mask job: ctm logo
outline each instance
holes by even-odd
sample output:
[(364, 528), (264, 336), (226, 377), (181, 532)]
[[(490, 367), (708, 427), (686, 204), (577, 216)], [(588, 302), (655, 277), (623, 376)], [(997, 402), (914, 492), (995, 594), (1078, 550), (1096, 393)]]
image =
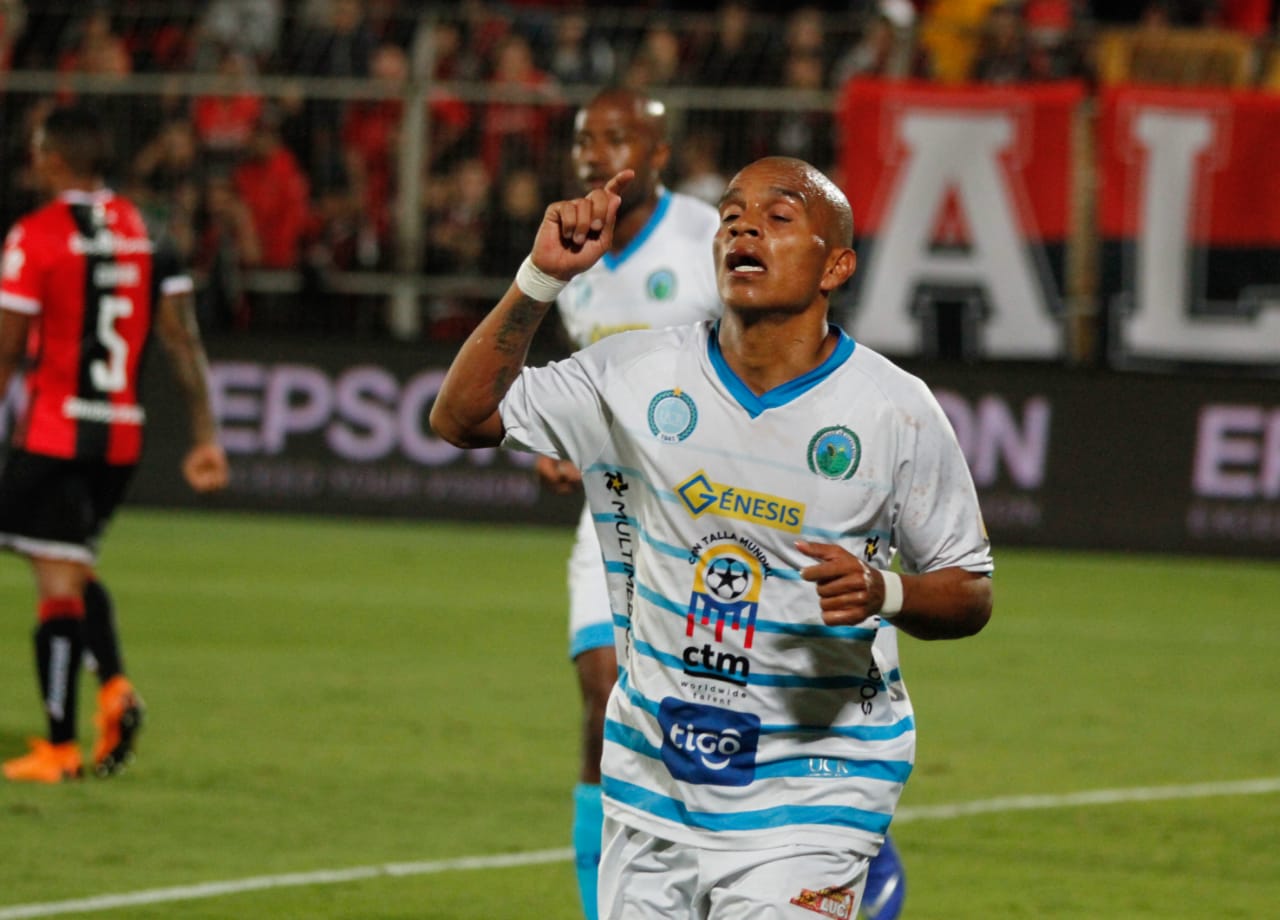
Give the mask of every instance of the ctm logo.
[(726, 641), (726, 630), (740, 641), (743, 649), (752, 648), (763, 574), (758, 561), (736, 544), (726, 543), (717, 546), (698, 559), (693, 586), (686, 614), (686, 636), (693, 639), (700, 631), (714, 640), (684, 648), (682, 657), (685, 673), (694, 676), (707, 677), (743, 686), (749, 682), (750, 662), (746, 656), (715, 648)]
[(750, 669), (750, 663), (748, 657), (714, 649), (709, 642), (700, 647), (690, 646), (684, 650), (682, 657), (686, 674), (713, 678), (741, 686), (747, 686)]

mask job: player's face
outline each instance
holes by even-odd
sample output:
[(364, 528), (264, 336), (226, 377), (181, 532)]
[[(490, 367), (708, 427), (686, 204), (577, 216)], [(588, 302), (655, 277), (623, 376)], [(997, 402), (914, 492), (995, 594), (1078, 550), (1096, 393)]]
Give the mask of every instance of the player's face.
[(665, 166), (670, 149), (656, 134), (656, 128), (635, 103), (625, 99), (614, 100), (606, 97), (581, 110), (577, 115), (571, 155), (575, 172), (585, 191), (602, 187), (614, 175), (624, 169), (633, 169), (636, 175), (623, 194), (623, 210), (655, 196), (661, 170)]
[(765, 160), (747, 167), (733, 179), (720, 202), (720, 225), (713, 244), (719, 295), (728, 308), (803, 310), (847, 280), (853, 269), (852, 252), (835, 238), (836, 224), (829, 204), (803, 170), (782, 162)]

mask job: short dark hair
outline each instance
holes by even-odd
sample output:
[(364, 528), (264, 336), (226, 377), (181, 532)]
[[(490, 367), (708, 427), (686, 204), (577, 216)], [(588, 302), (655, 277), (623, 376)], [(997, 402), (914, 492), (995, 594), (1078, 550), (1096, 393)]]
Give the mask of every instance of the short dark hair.
[(81, 105), (55, 108), (43, 121), (42, 126), (44, 136), (43, 143), (49, 151), (56, 152), (76, 175), (83, 177), (102, 177), (110, 167), (112, 157), (111, 140), (99, 116), (93, 110)]

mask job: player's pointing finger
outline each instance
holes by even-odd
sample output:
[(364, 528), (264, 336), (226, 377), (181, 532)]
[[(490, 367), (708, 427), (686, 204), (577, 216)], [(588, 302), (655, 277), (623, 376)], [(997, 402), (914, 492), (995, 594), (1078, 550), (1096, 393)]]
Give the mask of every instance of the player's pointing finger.
[(604, 190), (611, 194), (620, 194), (627, 186), (635, 176), (634, 170), (630, 169), (624, 169), (611, 178), (604, 186)]

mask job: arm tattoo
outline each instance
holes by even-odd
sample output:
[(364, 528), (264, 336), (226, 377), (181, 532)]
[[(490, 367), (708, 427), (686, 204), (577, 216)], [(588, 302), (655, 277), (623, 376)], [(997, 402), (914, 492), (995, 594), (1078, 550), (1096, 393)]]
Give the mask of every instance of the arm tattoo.
[(521, 297), (512, 307), (504, 318), (496, 336), (496, 348), (500, 353), (510, 356), (523, 356), (527, 349), (533, 334), (546, 312), (548, 305), (539, 303), (526, 297)]
[(492, 390), (494, 398), (499, 401), (504, 397), (510, 387), (515, 374), (514, 369), (509, 367), (501, 367), (496, 373), (493, 380), (493, 386)]

